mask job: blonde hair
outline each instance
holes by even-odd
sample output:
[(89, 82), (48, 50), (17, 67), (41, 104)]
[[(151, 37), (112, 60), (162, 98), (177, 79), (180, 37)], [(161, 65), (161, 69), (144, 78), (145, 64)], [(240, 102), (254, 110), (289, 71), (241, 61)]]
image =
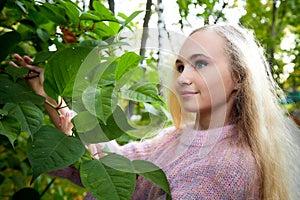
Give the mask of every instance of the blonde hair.
[[(196, 30), (190, 34), (208, 29), (214, 31), (224, 39), (225, 43), (225, 50), (231, 65), (234, 76), (238, 78), (239, 87), (231, 113), (231, 123), (235, 124), (241, 144), (250, 146), (257, 163), (261, 180), (261, 199), (270, 199), (274, 200), (279, 199), (299, 199), (299, 195), (296, 184), (296, 177), (300, 175), (299, 170), (299, 165), (295, 163), (299, 158), (299, 148), (294, 142), (295, 134), (299, 134), (299, 130), (279, 105), (279, 99), (281, 96), (281, 90), (272, 78), (268, 63), (265, 58), (264, 53), (258, 42), (250, 31), (240, 26), (226, 25), (210, 25)], [(169, 105), (174, 124), (179, 129), (182, 122), (182, 112), (176, 94), (172, 93), (169, 96)]]

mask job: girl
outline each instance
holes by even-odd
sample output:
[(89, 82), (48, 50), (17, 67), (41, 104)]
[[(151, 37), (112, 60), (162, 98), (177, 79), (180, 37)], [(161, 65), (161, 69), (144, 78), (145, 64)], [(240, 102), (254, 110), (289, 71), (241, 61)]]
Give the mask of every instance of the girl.
[[(225, 25), (210, 25), (193, 31), (183, 45), (175, 62), (174, 85), (175, 92), (170, 94), (169, 100), (170, 110), (174, 122), (174, 126), (161, 131), (155, 138), (138, 143), (134, 142), (121, 147), (114, 141), (107, 143), (86, 145), (88, 149), (96, 159), (104, 155), (100, 151), (105, 147), (111, 151), (121, 154), (131, 159), (144, 159), (152, 162), (162, 168), (168, 179), (173, 199), (298, 199), (299, 195), (296, 186), (296, 177), (299, 173), (296, 156), (298, 156), (298, 148), (295, 144), (294, 137), (300, 132), (280, 107), (278, 98), (280, 90), (273, 80), (267, 63), (262, 50), (251, 33), (247, 30), (239, 26)], [(164, 192), (143, 178), (139, 177), (133, 199), (161, 199), (166, 198)], [(37, 71), (42, 69), (30, 65), (28, 58), (14, 55), (20, 65)], [(72, 127), (69, 117), (62, 116), (60, 120), (60, 128), (68, 133)], [(185, 120), (186, 112), (196, 114), (195, 120), (192, 125), (186, 124)], [(64, 178), (71, 178), (64, 174)], [(74, 169), (68, 168), (69, 172)]]

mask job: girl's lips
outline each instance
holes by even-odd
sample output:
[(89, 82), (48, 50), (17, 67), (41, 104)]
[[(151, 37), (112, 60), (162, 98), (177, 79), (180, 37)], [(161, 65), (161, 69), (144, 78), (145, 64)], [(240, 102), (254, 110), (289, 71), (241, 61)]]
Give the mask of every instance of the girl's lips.
[(198, 92), (186, 91), (181, 92), (180, 94), (182, 98), (186, 98), (191, 97), (198, 94)]

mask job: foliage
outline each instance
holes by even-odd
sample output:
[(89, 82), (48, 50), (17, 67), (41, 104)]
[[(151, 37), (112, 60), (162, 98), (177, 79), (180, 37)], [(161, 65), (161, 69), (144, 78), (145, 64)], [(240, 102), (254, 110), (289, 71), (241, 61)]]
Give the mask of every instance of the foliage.
[[(166, 177), (160, 169), (152, 164), (145, 161), (135, 160), (131, 162), (123, 157), (112, 154), (95, 161), (85, 151), (84, 142), (94, 143), (119, 139), (125, 144), (124, 138), (131, 138), (128, 133), (133, 135), (134, 131), (133, 125), (129, 123), (123, 110), (129, 100), (148, 105), (154, 104), (157, 113), (164, 108), (155, 83), (143, 81), (147, 75), (138, 65), (142, 58), (134, 52), (125, 52), (121, 55), (117, 56), (115, 52), (127, 44), (121, 41), (117, 36), (120, 31), (127, 29), (131, 30), (130, 22), (141, 12), (137, 11), (128, 17), (121, 13), (122, 19), (118, 19), (102, 4), (98, 1), (94, 1), (92, 10), (84, 11), (70, 1), (58, 0), (53, 3), (43, 3), (30, 0), (8, 0), (0, 3), (1, 12), (0, 19), (0, 41), (2, 45), (0, 56), (1, 63), (0, 84), (0, 133), (1, 167), (0, 180), (1, 198), (17, 197), (17, 195), (25, 196), (31, 194), (35, 195), (39, 198), (52, 190), (56, 181), (49, 178), (46, 173), (74, 164), (79, 170), (83, 184), (91, 194), (98, 198), (113, 199), (130, 199), (134, 191), (136, 174), (143, 176), (170, 193)], [(45, 99), (32, 91), (22, 77), (28, 73), (22, 69), (18, 69), (8, 65), (12, 53), (26, 54), (34, 57), (34, 64), (38, 64), (45, 68), (45, 77), (44, 88), (48, 95), (53, 98), (63, 97), (71, 108), (76, 111), (77, 115), (73, 120), (75, 137), (67, 136), (53, 126), (43, 107)], [(131, 166), (131, 170), (125, 172), (123, 168), (116, 168), (115, 164), (126, 169)], [(69, 194), (60, 191), (60, 198)], [(149, 171), (140, 171), (144, 167)]]
[[(179, 12), (182, 19), (178, 22), (181, 24), (181, 28), (183, 28), (184, 24), (183, 20), (187, 20), (189, 15), (190, 15), (190, 7), (192, 7), (196, 8), (200, 12), (196, 13), (192, 13), (194, 14), (200, 19), (202, 19), (204, 24), (207, 24), (216, 23), (221, 19), (225, 19), (223, 9), (228, 6), (228, 5), (227, 1), (219, 0), (178, 0), (177, 3), (179, 8)], [(222, 4), (221, 9), (222, 10), (216, 9), (216, 8), (218, 4)]]
[[(295, 34), (296, 41), (294, 42), (299, 43), (299, 23), (297, 22), (299, 18), (299, 13), (295, 11), (299, 9), (299, 4), (295, 1), (288, 1), (284, 0), (278, 1), (272, 0), (274, 1), (267, 1), (263, 4), (262, 1), (247, 1), (246, 7), (247, 13), (241, 18), (241, 22), (246, 26), (254, 30), (258, 39), (263, 45), (266, 50), (267, 56), (272, 68), (273, 75), (276, 79), (278, 83), (283, 84), (284, 80), (282, 74), (286, 73), (285, 65), (291, 63), (295, 64), (294, 68), (294, 72), (293, 76), (297, 74), (299, 75), (299, 62), (296, 61), (299, 60), (299, 54), (298, 45), (292, 45), (288, 47), (288, 49), (281, 47), (281, 44), (285, 37), (289, 37), (288, 33)], [(287, 81), (284, 87), (289, 87)], [(287, 63), (286, 57), (291, 58)]]

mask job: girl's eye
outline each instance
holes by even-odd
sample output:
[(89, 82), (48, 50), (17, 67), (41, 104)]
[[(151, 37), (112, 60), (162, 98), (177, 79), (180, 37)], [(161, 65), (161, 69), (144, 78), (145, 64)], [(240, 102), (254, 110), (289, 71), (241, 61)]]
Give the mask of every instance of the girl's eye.
[(178, 65), (177, 66), (177, 70), (180, 74), (181, 73), (184, 71), (184, 65), (180, 64)]
[(198, 61), (195, 63), (195, 67), (200, 69), (206, 66), (207, 66), (208, 63), (205, 61)]

